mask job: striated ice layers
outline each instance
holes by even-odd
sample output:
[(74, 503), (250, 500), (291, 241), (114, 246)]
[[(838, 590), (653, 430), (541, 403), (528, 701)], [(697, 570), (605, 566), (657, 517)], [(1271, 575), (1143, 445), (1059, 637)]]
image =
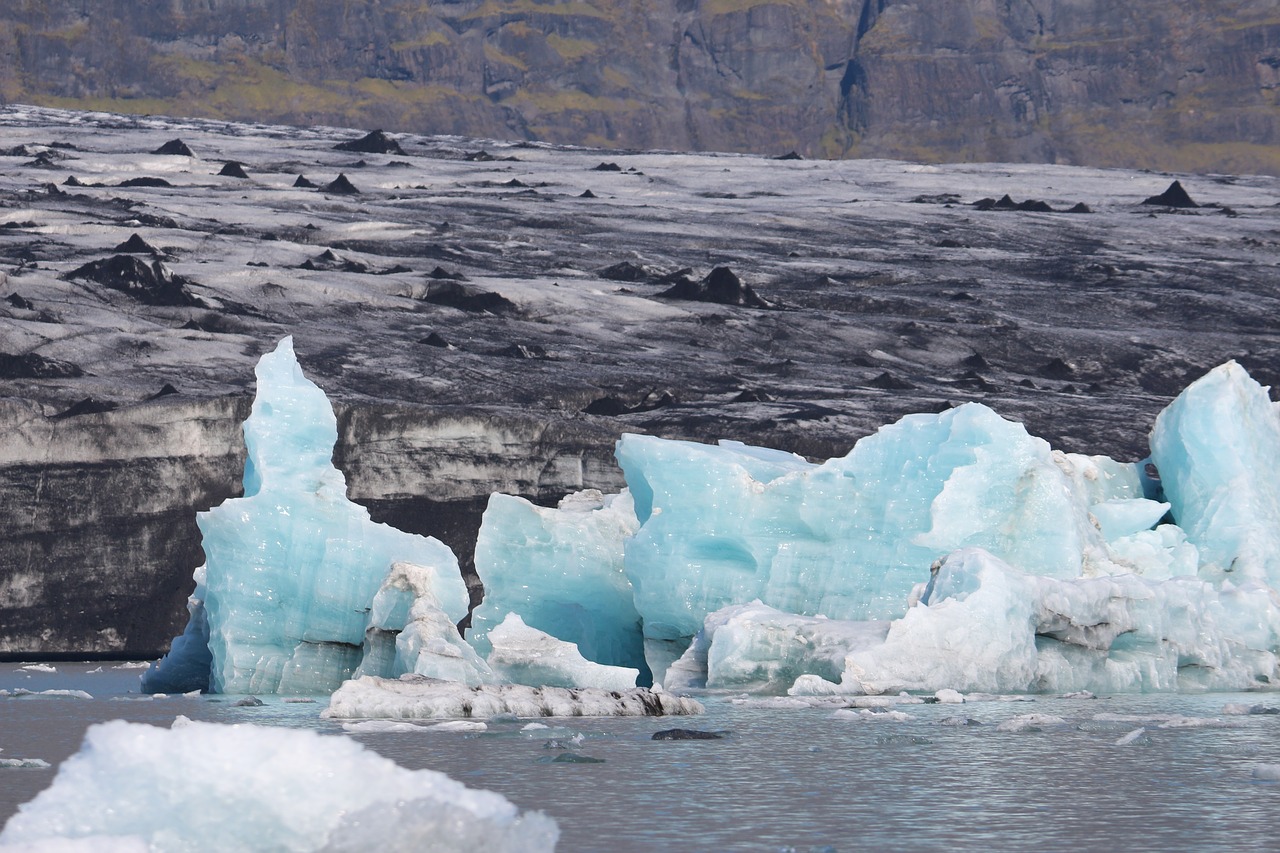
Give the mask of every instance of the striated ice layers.
[(462, 850), (495, 853), (536, 853), (554, 850), (559, 832), (554, 820), (538, 812), (523, 813), (498, 793), (469, 789), (435, 770), (406, 770), (349, 739), (284, 728), (190, 722), (181, 717), (171, 730), (116, 720), (90, 727), (81, 750), (62, 764), (52, 785), (18, 810), (0, 833), (0, 846), (29, 845), (34, 849), (183, 851), (271, 851)]
[[(413, 671), (433, 675), (466, 674), (469, 681), (483, 680), (483, 666), (452, 626), (467, 614), (467, 595), (454, 554), (438, 540), (408, 534), (370, 520), (367, 510), (347, 499), (345, 478), (330, 461), (337, 437), (336, 420), (324, 392), (303, 376), (288, 337), (258, 362), (256, 398), (243, 430), (248, 453), (243, 480), (245, 493), (197, 516), (207, 562), (192, 607), (191, 625), (166, 659), (145, 676), (144, 688), (157, 691), (203, 687), (223, 693), (330, 692), (357, 670), (384, 676)], [(202, 661), (207, 653), (208, 684), (196, 684)]]
[[(616, 448), (636, 514), (637, 533), (622, 540), (622, 568), (642, 624), (644, 653), (657, 681), (673, 688), (702, 686), (797, 693), (956, 689), (986, 691), (1245, 689), (1279, 685), (1280, 615), (1280, 421), (1266, 391), (1230, 362), (1194, 383), (1160, 415), (1150, 440), (1156, 476), (1137, 464), (1059, 452), (979, 404), (905, 418), (860, 441), (847, 456), (817, 465), (789, 454), (726, 442), (713, 446), (626, 434)], [(496, 542), (532, 613), (542, 589), (558, 590), (573, 578), (616, 569), (545, 545), (554, 534), (514, 541), (485, 521), (479, 547)], [(546, 528), (579, 523), (566, 514), (542, 509), (538, 522)], [(538, 627), (560, 638), (571, 628), (546, 618)]]

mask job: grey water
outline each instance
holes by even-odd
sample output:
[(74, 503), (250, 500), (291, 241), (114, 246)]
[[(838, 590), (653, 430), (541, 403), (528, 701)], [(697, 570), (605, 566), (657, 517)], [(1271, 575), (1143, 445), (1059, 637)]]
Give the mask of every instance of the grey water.
[[(1185, 851), (1279, 849), (1280, 783), (1255, 780), (1252, 770), (1260, 764), (1280, 764), (1280, 714), (1226, 715), (1229, 702), (1280, 708), (1280, 694), (1127, 695), (898, 706), (909, 720), (839, 718), (829, 709), (782, 709), (728, 695), (703, 696), (708, 712), (695, 718), (541, 719), (550, 729), (525, 730), (526, 720), (493, 721), (486, 732), (350, 733), (318, 717), (326, 702), (300, 703), (264, 696), (262, 707), (236, 707), (235, 697), (201, 696), (146, 697), (138, 694), (137, 671), (106, 664), (56, 664), (56, 673), (36, 672), (0, 663), (0, 690), (85, 690), (93, 699), (44, 695), (0, 696), (0, 758), (44, 758), (50, 769), (0, 769), (0, 824), (51, 782), (60, 762), (76, 751), (89, 724), (116, 718), (167, 727), (177, 715), (214, 722), (304, 727), (357, 741), (407, 768), (440, 770), (470, 786), (498, 791), (524, 809), (539, 809), (556, 818), (562, 833), (558, 851), (856, 851), (1078, 850)], [(1068, 724), (1018, 732), (997, 730), (998, 723), (1029, 713), (1058, 715)], [(654, 732), (675, 727), (727, 732), (722, 739), (654, 741)], [(1162, 728), (1159, 714), (1192, 718), (1192, 724)], [(1140, 726), (1147, 731), (1127, 746), (1115, 742)], [(598, 762), (552, 761), (569, 752)], [(1114, 715), (1137, 715), (1145, 720), (1113, 720)]]

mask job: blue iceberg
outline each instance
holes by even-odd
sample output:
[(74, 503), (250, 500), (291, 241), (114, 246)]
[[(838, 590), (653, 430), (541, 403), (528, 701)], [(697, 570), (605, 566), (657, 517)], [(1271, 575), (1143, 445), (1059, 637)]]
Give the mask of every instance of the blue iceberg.
[[(336, 420), (325, 394), (301, 373), (289, 337), (258, 362), (256, 398), (243, 430), (248, 453), (243, 480), (245, 494), (198, 515), (207, 564), (199, 570), (188, 629), (165, 658), (144, 676), (144, 689), (155, 692), (195, 687), (223, 693), (331, 693), (371, 656), (367, 669), (383, 675), (416, 670), (420, 656), (407, 649), (387, 659), (377, 633), (397, 633), (411, 623), (420, 630), (429, 607), (440, 613), (428, 630), (465, 662), (471, 650), (445, 630), (467, 615), (468, 596), (454, 554), (436, 539), (412, 535), (371, 521), (367, 510), (347, 499), (345, 477), (331, 462), (337, 437)], [(414, 589), (401, 597), (399, 615), (374, 610), (375, 598), (400, 564), (414, 566)], [(422, 647), (434, 646), (421, 630), (414, 631)], [(419, 614), (411, 616), (414, 598), (425, 598)], [(203, 666), (209, 675), (198, 684)]]

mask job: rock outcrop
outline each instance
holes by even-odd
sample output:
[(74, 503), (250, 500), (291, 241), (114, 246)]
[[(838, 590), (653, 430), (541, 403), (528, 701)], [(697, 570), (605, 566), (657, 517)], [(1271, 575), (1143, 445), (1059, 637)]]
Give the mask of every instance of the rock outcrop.
[(1271, 0), (1113, 3), (1108, 0), (831, 0), (677, 0), (673, 5), (629, 4), (608, 0), (555, 3), (520, 0), (354, 4), (325, 0), (235, 0), (197, 4), (166, 0), (140, 14), (132, 0), (54, 1), (0, 7), (0, 101), (304, 124), (319, 123), (619, 147), (891, 157), (929, 161), (1025, 161), (1227, 172), (1280, 172), (1280, 14)]

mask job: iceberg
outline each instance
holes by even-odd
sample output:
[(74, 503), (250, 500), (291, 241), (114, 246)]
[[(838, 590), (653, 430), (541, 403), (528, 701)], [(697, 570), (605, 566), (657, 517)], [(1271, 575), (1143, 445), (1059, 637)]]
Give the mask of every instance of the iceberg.
[(179, 851), (253, 851), (472, 850), (493, 853), (554, 850), (559, 832), (554, 820), (538, 812), (523, 813), (498, 793), (469, 789), (436, 770), (407, 770), (344, 737), (328, 737), (309, 730), (193, 722), (181, 718), (171, 729), (115, 720), (90, 727), (81, 750), (62, 764), (51, 786), (21, 807), (0, 832), (0, 846), (30, 845), (37, 849), (69, 849)]
[[(419, 598), (427, 589), (435, 607), (454, 623), (466, 616), (468, 600), (455, 555), (436, 539), (412, 535), (371, 521), (367, 510), (347, 499), (345, 477), (331, 462), (337, 435), (335, 415), (323, 391), (303, 375), (288, 337), (256, 367), (257, 393), (244, 432), (248, 456), (243, 476), (244, 494), (198, 515), (207, 565), (197, 572), (189, 626), (166, 659), (148, 673), (143, 684), (151, 691), (186, 691), (194, 686), (222, 693), (329, 693), (360, 668), (367, 651), (378, 649), (376, 636), (366, 645), (366, 631), (394, 631), (371, 623), (374, 599), (400, 563), (414, 565)], [(450, 646), (466, 660), (461, 642), (450, 644), (439, 625), (424, 626), (421, 611), (413, 623), (420, 647), (450, 658), (431, 638)], [(408, 649), (397, 660), (406, 667), (418, 667), (421, 656)], [(205, 655), (208, 659), (208, 682), (199, 683)]]
[(327, 719), (395, 719), (490, 718), (501, 715), (524, 717), (643, 716), (687, 715), (703, 713), (704, 707), (694, 699), (646, 689), (610, 690), (595, 688), (576, 689), (503, 684), (474, 687), (420, 676), (404, 675), (397, 679), (368, 676), (347, 680), (330, 698), (330, 704), (320, 715)]
[(582, 656), (596, 663), (640, 670), (642, 683), (649, 683), (649, 672), (644, 660), (642, 632), (630, 582), (623, 569), (623, 542), (639, 529), (629, 492), (607, 496), (593, 489), (568, 495), (556, 508), (538, 507), (525, 499), (501, 494), (492, 494), (482, 520), (475, 551), (475, 568), (485, 584), (485, 598), (473, 613), (470, 641), (481, 655), (490, 654), (490, 632), (511, 612), (517, 613), (525, 624), (577, 646)]
[(527, 626), (517, 614), (511, 612), (503, 622), (488, 633), (492, 649), (488, 659), (489, 666), (504, 681), (522, 685), (579, 688), (593, 688), (622, 691), (636, 687), (639, 669), (603, 665), (586, 660), (575, 644), (559, 640), (549, 634)]
[(816, 465), (794, 456), (728, 442), (715, 446), (626, 434), (615, 450), (633, 499), (641, 529), (625, 543), (624, 565), (643, 624), (646, 656), (658, 682), (669, 664), (684, 652), (710, 612), (756, 599), (785, 612), (850, 621), (890, 619), (900, 615), (912, 590), (932, 562), (962, 547), (979, 547), (1034, 574), (1063, 578), (1115, 571), (1103, 530), (1089, 511), (1098, 504), (1114, 507), (1109, 518), (1124, 514), (1117, 505), (1140, 500), (1141, 511), (1150, 512), (1137, 466), (1060, 452), (983, 405), (971, 403), (934, 415), (910, 415), (859, 441), (847, 456)]

